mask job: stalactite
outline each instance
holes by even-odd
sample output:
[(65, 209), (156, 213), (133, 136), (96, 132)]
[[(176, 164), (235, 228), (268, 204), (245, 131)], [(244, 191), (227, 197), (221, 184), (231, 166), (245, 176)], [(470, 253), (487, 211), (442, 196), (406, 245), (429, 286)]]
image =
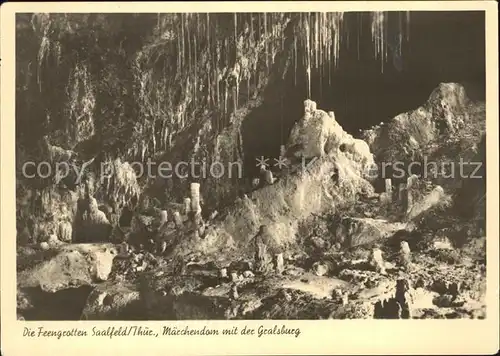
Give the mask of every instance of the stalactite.
[(295, 35), (294, 37), (294, 56), (293, 54), (294, 60), (294, 83), (295, 87), (297, 83), (297, 60), (298, 62), (297, 55), (297, 39)]
[(269, 63), (268, 46), (268, 42), (267, 23), (267, 14), (265, 13), (263, 14), (264, 18), (264, 35), (265, 51), (266, 65), (266, 69), (269, 70)]
[(187, 73), (192, 73), (192, 61), (191, 44), (192, 40), (191, 42), (190, 26), (189, 19), (190, 14), (186, 14), (186, 19), (187, 27), (186, 25), (187, 31), (186, 30), (187, 34), (188, 54), (188, 64), (189, 72)]
[(227, 85), (224, 85), (224, 114), (227, 114), (228, 112), (227, 108), (228, 98), (228, 89)]
[(314, 34), (315, 48), (315, 58), (316, 68), (319, 68), (319, 61), (320, 47), (319, 34), (319, 30), (318, 15), (320, 14), (315, 14), (314, 18), (315, 28)]
[(213, 105), (212, 90), (212, 83), (211, 78), (212, 70), (211, 72), (212, 58), (212, 52), (210, 38), (210, 17), (209, 13), (206, 13), (206, 24), (207, 46), (208, 59), (207, 68), (207, 78), (208, 98), (208, 102)]
[(374, 44), (374, 51), (375, 58), (381, 60), (381, 69), (383, 72), (383, 64), (385, 60), (386, 46), (386, 40), (385, 35), (386, 37), (385, 28), (385, 12), (372, 12), (371, 15), (371, 28), (372, 40)]
[(405, 24), (406, 22), (406, 40), (409, 41), (410, 31), (410, 11), (406, 11), (405, 15), (406, 19)]
[(311, 49), (310, 42), (310, 14), (309, 12), (305, 22), (306, 30), (306, 50), (305, 55), (307, 82), (307, 98), (310, 99), (311, 97), (311, 65), (310, 60), (311, 52), (310, 47)]

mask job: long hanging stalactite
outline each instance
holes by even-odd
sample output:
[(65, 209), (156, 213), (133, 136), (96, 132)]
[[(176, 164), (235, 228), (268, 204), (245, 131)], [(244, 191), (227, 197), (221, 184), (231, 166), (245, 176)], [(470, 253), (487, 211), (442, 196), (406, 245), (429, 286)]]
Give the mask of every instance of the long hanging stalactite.
[[(401, 57), (402, 42), (409, 39), (409, 12), (401, 13), (378, 12), (360, 13), (325, 12), (317, 13), (199, 14), (153, 14), (151, 21), (154, 35), (144, 36), (143, 45), (136, 49), (134, 64), (131, 69), (137, 88), (135, 107), (140, 119), (133, 124), (136, 135), (128, 141), (131, 154), (142, 158), (171, 148), (176, 136), (193, 123), (192, 117), (200, 117), (195, 113), (202, 107), (212, 110), (217, 117), (214, 127), (216, 133), (221, 131), (229, 122), (228, 117), (264, 87), (266, 78), (273, 70), (278, 53), (282, 50), (284, 56), (291, 55), (290, 63), (295, 74), (294, 84), (302, 83), (296, 78), (302, 68), (305, 72), (307, 97), (311, 98), (312, 74), (319, 73), (319, 79), (331, 82), (334, 71), (338, 69), (344, 47), (351, 44), (351, 38), (357, 38), (358, 47), (363, 20), (369, 17), (374, 59), (379, 60), (382, 72), (388, 59), (388, 47), (392, 45), (389, 38), (389, 18), (396, 15), (398, 19), (396, 54)], [(43, 91), (45, 73), (53, 63), (49, 58), (56, 58), (59, 66), (68, 65), (61, 58), (77, 55), (73, 62), (80, 66), (90, 54), (85, 52), (67, 48), (69, 44), (62, 41), (64, 32), (70, 32), (72, 36), (77, 35), (76, 29), (95, 25), (90, 16), (74, 14), (70, 16), (61, 14), (33, 15), (32, 27), (41, 40), (37, 55), (36, 82), (39, 92)], [(293, 27), (291, 42), (285, 41), (285, 30), (289, 25)], [(98, 73), (89, 68), (88, 73), (89, 80), (96, 80)], [(84, 107), (88, 111), (89, 105), (78, 106), (73, 103), (71, 108)], [(239, 97), (243, 90), (247, 92), (245, 100)], [(78, 117), (82, 113), (73, 112), (73, 116)], [(286, 48), (285, 43), (290, 43), (291, 48)], [(87, 117), (97, 117), (90, 114), (86, 112)], [(136, 15), (135, 20), (144, 15)]]

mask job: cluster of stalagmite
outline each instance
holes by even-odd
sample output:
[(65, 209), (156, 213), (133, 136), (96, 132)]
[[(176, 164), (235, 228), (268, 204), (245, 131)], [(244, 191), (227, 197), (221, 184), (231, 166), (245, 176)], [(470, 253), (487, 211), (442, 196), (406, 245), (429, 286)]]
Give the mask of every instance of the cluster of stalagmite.
[(386, 178), (384, 181), (385, 189), (383, 193), (381, 193), (380, 197), (380, 201), (384, 204), (389, 204), (392, 202), (393, 198), (392, 184), (392, 180), (390, 178)]

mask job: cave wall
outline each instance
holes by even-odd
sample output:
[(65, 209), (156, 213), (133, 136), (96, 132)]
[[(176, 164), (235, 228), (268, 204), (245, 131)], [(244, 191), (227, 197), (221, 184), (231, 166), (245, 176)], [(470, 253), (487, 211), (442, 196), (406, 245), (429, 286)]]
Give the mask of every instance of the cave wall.
[[(202, 193), (209, 207), (217, 207), (245, 191), (245, 186), (255, 173), (255, 156), (276, 157), (292, 126), (303, 115), (303, 101), (308, 97), (316, 101), (321, 109), (335, 111), (337, 121), (349, 132), (353, 133), (420, 105), (440, 81), (467, 81), (477, 88), (478, 97), (484, 90), (484, 34), (484, 13), (459, 12), (419, 13), (393, 13), (146, 14), (17, 14), (16, 30), (16, 154), (18, 169), (19, 200), (25, 200), (47, 189), (61, 195), (61, 187), (52, 180), (27, 180), (20, 176), (19, 167), (25, 160), (44, 160), (40, 146), (45, 135), (53, 146), (73, 150), (81, 161), (95, 159), (89, 169), (98, 177), (101, 162), (165, 161), (216, 160), (244, 162), (244, 178), (206, 179), (202, 185)], [(142, 179), (128, 182), (117, 175), (113, 189), (95, 183), (94, 191), (99, 200), (113, 205), (128, 204), (118, 195), (117, 181), (165, 200), (180, 202), (192, 177), (177, 179)], [(26, 188), (34, 190), (36, 194), (25, 194)]]

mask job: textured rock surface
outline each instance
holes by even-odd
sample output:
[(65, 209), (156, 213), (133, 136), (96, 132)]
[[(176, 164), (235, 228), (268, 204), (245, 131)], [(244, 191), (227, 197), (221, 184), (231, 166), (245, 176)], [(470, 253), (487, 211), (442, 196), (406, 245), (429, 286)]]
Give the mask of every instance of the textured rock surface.
[[(199, 209), (205, 196), (202, 191), (193, 195), (188, 184), (178, 200), (163, 207), (144, 198), (131, 215), (131, 226), (118, 227), (123, 236), (123, 250), (118, 257), (112, 244), (65, 244), (51, 236), (58, 232), (47, 223), (42, 241), (46, 250), (20, 249), (18, 253), (18, 315), (28, 320), (45, 317), (50, 313), (32, 313), (46, 307), (40, 300), (74, 300), (77, 307), (70, 315), (89, 320), (262, 319), (429, 318), (485, 317), (485, 239), (483, 234), (476, 238), (475, 221), (466, 224), (450, 210), (458, 201), (444, 201), (456, 191), (449, 183), (443, 187), (412, 175), (406, 182), (400, 198), (390, 204), (381, 204), (380, 199), (390, 202), (389, 189), (379, 195), (363, 176), (363, 166), (373, 160), (367, 144), (348, 135), (335, 121), (334, 116), (317, 109), (314, 102), (306, 100), (304, 116), (293, 130), (287, 149), (292, 161), (295, 145), (297, 156), (321, 157), (292, 163), (285, 173), (275, 172), (279, 178), (271, 185), (262, 184), (221, 209), (206, 221), (195, 221), (184, 212)], [(422, 151), (422, 143), (461, 133), (462, 108), (469, 110), (467, 101), (457, 85), (441, 85), (421, 109), (401, 115), (381, 131), (391, 139), (403, 140), (402, 146), (378, 148), (375, 136), (370, 143), (382, 156), (402, 147), (404, 158)], [(82, 223), (103, 227), (111, 225), (100, 210), (95, 211), (96, 200), (88, 200), (89, 207), (83, 214)], [(219, 153), (223, 154), (230, 143), (218, 138)], [(404, 194), (411, 194), (410, 209), (404, 206)]]
[(379, 162), (394, 162), (399, 161), (406, 162), (418, 159), (436, 149), (435, 145), (440, 137), (448, 137), (464, 127), (468, 120), (481, 120), (470, 113), (482, 110), (479, 104), (471, 102), (467, 97), (464, 87), (456, 83), (441, 83), (431, 94), (425, 104), (414, 110), (400, 114), (383, 126), (377, 126), (365, 132), (364, 137)]
[(135, 285), (128, 283), (122, 283), (116, 282), (108, 282), (98, 285), (89, 295), (84, 306), (81, 317), (82, 320), (103, 320), (136, 319), (144, 312), (142, 302), (140, 299), (140, 292)]

